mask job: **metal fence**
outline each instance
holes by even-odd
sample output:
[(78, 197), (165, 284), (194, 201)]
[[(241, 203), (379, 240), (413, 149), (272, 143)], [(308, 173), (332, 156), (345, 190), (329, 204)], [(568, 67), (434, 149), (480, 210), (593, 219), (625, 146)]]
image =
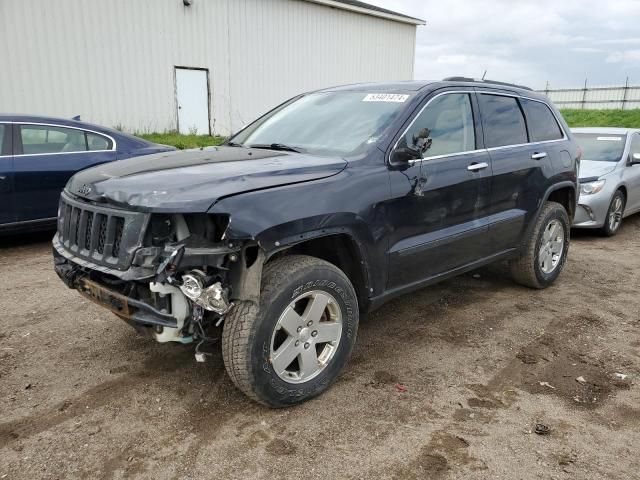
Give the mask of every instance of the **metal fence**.
[(629, 85), (628, 81), (625, 85), (611, 86), (587, 86), (586, 81), (584, 86), (581, 88), (552, 89), (548, 87), (543, 90), (538, 91), (545, 94), (560, 108), (575, 109), (636, 109), (640, 108), (640, 85)]

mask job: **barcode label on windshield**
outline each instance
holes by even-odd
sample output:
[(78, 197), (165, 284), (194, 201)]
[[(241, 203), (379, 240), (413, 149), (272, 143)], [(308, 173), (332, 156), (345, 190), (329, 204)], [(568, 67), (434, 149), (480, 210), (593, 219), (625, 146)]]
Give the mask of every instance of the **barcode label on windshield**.
[(368, 94), (364, 97), (362, 101), (367, 102), (395, 102), (402, 103), (406, 101), (409, 97), (409, 95), (403, 94), (392, 94), (379, 93), (375, 94)]

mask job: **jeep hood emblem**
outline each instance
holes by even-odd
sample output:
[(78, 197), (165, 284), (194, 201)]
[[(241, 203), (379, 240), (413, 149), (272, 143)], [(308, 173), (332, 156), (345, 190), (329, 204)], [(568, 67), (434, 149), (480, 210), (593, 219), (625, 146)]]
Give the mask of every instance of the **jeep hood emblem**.
[(91, 188), (89, 185), (85, 184), (82, 185), (82, 186), (78, 188), (77, 192), (81, 195), (86, 195), (90, 194), (92, 189)]

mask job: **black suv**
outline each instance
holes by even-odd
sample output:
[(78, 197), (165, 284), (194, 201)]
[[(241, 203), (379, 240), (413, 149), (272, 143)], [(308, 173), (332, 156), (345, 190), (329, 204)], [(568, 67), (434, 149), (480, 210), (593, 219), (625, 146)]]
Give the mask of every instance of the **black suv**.
[(565, 263), (576, 199), (579, 150), (565, 122), (546, 97), (515, 85), (455, 77), (436, 82), (410, 82), (340, 86), (298, 96), (272, 110), (230, 138), (223, 146), (207, 149), (165, 153), (103, 165), (75, 174), (61, 196), (57, 233), (53, 241), (56, 271), (65, 283), (160, 342), (206, 342), (222, 324), (222, 351), (226, 369), (236, 386), (254, 400), (276, 407), (298, 403), (321, 393), (336, 379), (352, 352), (360, 316), (394, 297), (495, 261), (508, 261), (515, 281), (532, 288), (544, 288), (555, 282)]

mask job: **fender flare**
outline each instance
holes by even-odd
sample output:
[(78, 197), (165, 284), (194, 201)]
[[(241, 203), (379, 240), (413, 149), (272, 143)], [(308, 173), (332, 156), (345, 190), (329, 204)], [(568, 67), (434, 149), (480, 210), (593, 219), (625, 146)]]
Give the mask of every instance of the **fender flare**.
[(542, 209), (545, 203), (553, 192), (559, 190), (563, 188), (569, 187), (573, 190), (574, 194), (574, 212), (577, 207), (578, 197), (576, 190), (576, 184), (569, 180), (568, 180), (555, 183), (546, 189), (541, 201), (536, 210), (534, 215), (527, 225), (523, 234), (523, 239), (531, 235), (531, 232), (538, 219)]
[[(274, 242), (272, 238), (266, 240), (259, 235), (254, 238), (243, 241), (239, 239), (234, 240), (244, 243), (238, 261), (230, 272), (230, 280), (235, 300), (247, 300), (259, 304), (263, 267), (268, 261), (279, 253), (290, 249), (300, 244), (313, 240), (339, 235), (344, 236), (350, 244), (350, 252), (354, 262), (353, 268), (357, 268), (363, 282), (360, 292), (365, 301), (372, 286), (373, 278), (371, 277), (373, 269), (369, 259), (366, 254), (366, 249), (357, 233), (347, 226), (336, 226), (305, 231), (283, 237)], [(247, 264), (248, 253), (251, 249), (254, 253), (252, 261)]]
[[(295, 246), (308, 241), (339, 235), (343, 235), (347, 237), (354, 248), (355, 258), (357, 264), (361, 266), (362, 274), (366, 288), (369, 289), (372, 283), (370, 261), (366, 254), (366, 249), (358, 235), (353, 229), (346, 226), (337, 226), (328, 228), (316, 229), (307, 231), (284, 237), (277, 241), (274, 247), (265, 253), (265, 262), (278, 253), (289, 249)], [(259, 235), (257, 239), (260, 244)]]
[[(543, 196), (541, 201), (536, 210), (535, 215), (534, 215), (526, 228), (525, 236), (529, 236), (531, 234), (531, 230), (535, 224), (545, 203), (553, 192), (564, 188), (569, 187), (573, 190), (574, 194), (574, 213), (577, 208), (578, 204), (578, 196), (576, 190), (576, 185), (573, 181), (566, 180), (554, 184), (547, 188)], [(570, 218), (571, 223), (573, 218)]]
[(546, 190), (541, 202), (537, 209), (535, 218), (537, 219), (540, 212), (544, 204), (548, 199), (551, 194), (555, 191), (565, 188), (570, 187), (574, 194), (574, 213), (578, 203), (579, 195), (577, 194), (577, 190), (576, 183), (566, 180), (552, 185)]

